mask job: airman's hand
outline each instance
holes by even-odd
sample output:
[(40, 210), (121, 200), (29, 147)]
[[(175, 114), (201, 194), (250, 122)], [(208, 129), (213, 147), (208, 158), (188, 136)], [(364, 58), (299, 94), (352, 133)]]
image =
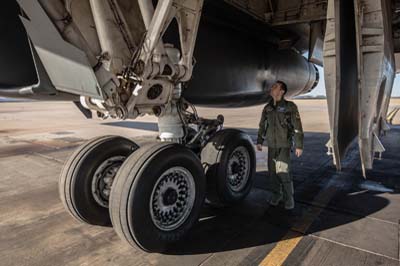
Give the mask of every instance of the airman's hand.
[(295, 154), (297, 157), (301, 157), (303, 153), (303, 150), (301, 149), (296, 149)]
[(262, 145), (261, 144), (257, 144), (257, 149), (258, 151), (262, 151)]

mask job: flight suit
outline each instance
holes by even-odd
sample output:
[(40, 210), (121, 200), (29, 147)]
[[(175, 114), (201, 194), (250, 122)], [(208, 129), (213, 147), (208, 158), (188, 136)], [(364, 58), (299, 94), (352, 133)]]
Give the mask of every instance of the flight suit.
[(263, 144), (265, 139), (268, 147), (268, 169), (271, 181), (271, 190), (273, 194), (271, 202), (278, 204), (280, 200), (284, 201), (286, 206), (294, 205), (293, 192), (294, 194), (293, 183), (290, 168), (291, 164), (290, 155), (293, 146), (297, 149), (303, 149), (303, 142), (304, 136), (299, 112), (297, 107), (294, 103), (283, 99), (274, 105), (272, 100), (264, 107), (259, 125), (257, 144)]

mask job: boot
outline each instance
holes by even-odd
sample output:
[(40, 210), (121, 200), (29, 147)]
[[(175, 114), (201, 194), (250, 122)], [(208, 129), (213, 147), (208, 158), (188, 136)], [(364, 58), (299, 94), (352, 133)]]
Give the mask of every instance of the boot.
[(287, 199), (284, 206), (286, 210), (290, 210), (294, 209), (295, 205), (294, 199), (292, 195), (291, 197), (287, 197), (289, 198)]
[(289, 183), (283, 183), (283, 190), (284, 194), (285, 204), (284, 206), (286, 210), (290, 210), (293, 209), (295, 204), (293, 195), (294, 193), (293, 183), (291, 182), (287, 182)]
[(278, 205), (282, 199), (282, 194), (280, 194), (278, 195), (274, 193), (272, 197), (270, 198), (269, 203), (272, 206), (278, 206)]

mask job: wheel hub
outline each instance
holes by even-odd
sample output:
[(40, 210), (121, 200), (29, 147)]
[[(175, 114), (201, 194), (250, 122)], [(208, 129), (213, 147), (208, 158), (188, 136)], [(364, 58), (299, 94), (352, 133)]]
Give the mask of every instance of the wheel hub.
[(240, 164), (236, 163), (238, 162), (233, 162), (232, 166), (231, 167), (232, 174), (236, 175), (237, 174), (239, 173), (241, 168), (240, 169)]
[(185, 222), (193, 207), (195, 198), (195, 185), (193, 176), (188, 170), (182, 167), (173, 167), (164, 172), (157, 181), (150, 198), (150, 212), (153, 223), (161, 230), (166, 231), (171, 231), (179, 227)]
[(94, 175), (92, 182), (92, 193), (93, 197), (98, 204), (103, 207), (108, 208), (109, 198), (112, 184), (117, 173), (120, 167), (126, 158), (125, 156), (114, 156), (104, 161), (97, 169)]
[(246, 185), (249, 179), (250, 171), (250, 157), (249, 153), (245, 147), (239, 145), (232, 153), (229, 160), (227, 169), (228, 173), (228, 184), (231, 190), (238, 192), (242, 190)]
[(168, 188), (167, 190), (162, 197), (163, 197), (163, 204), (166, 206), (170, 206), (174, 204), (178, 199), (178, 193), (175, 189), (171, 188)]

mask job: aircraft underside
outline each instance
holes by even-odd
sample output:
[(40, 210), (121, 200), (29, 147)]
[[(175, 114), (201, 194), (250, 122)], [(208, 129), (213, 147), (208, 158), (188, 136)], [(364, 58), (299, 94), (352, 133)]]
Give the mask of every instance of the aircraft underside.
[[(104, 119), (134, 119), (145, 114), (158, 116), (160, 141), (139, 147), (134, 141), (118, 137), (102, 137), (86, 143), (67, 162), (60, 179), (60, 195), (67, 209), (78, 220), (91, 224), (108, 225), (112, 222), (118, 234), (131, 245), (149, 251), (160, 251), (169, 243), (181, 238), (194, 223), (205, 196), (210, 203), (222, 205), (232, 204), (243, 199), (249, 191), (255, 164), (254, 150), (251, 141), (243, 132), (223, 129), (223, 117), (204, 119), (198, 116), (194, 105), (240, 107), (266, 103), (270, 86), (277, 80), (287, 82), (289, 98), (310, 92), (319, 82), (319, 73), (314, 64), (324, 66), (331, 134), (328, 146), (339, 171), (349, 145), (358, 139), (364, 175), (372, 167), (375, 154), (385, 151), (378, 137), (387, 129), (386, 116), (396, 71), (392, 25), (393, 2), (386, 0), (355, 0), (299, 1), (287, 0), (257, 1), (187, 0), (139, 1), (119, 0), (98, 1), (50, 0), (6, 0), (7, 8), (0, 9), (2, 34), (0, 41), (0, 95), (45, 100), (72, 100), (89, 116), (89, 109)], [(155, 228), (142, 231), (150, 223)]]

